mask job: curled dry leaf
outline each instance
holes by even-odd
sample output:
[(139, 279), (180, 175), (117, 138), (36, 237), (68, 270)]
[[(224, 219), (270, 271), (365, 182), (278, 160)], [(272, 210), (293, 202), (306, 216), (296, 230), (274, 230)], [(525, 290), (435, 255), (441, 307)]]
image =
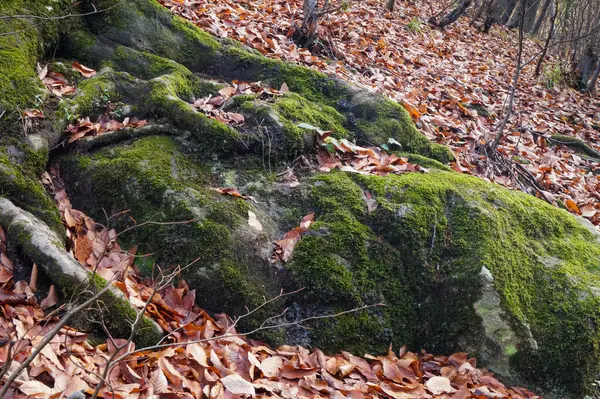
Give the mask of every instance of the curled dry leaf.
[(233, 188), (213, 188), (213, 190), (221, 194), (228, 195), (235, 197), (240, 198), (254, 202), (256, 202), (256, 200), (252, 196), (241, 194), (237, 189)]
[(45, 310), (50, 307), (55, 305), (58, 301), (58, 296), (56, 292), (55, 287), (54, 285), (51, 285), (48, 293), (46, 297), (42, 300), (40, 304), (40, 309)]
[(45, 117), (42, 111), (35, 109), (27, 109), (23, 111), (23, 115), (29, 118), (34, 119), (39, 118), (43, 118)]
[(575, 202), (571, 199), (567, 199), (565, 202), (565, 205), (570, 212), (580, 215), (582, 214), (579, 208)]
[(296, 227), (284, 235), (283, 239), (276, 242), (275, 245), (274, 255), (276, 260), (280, 260), (286, 262), (290, 260), (292, 256), (294, 247), (300, 239), (302, 234), (303, 234), (309, 230), (314, 221), (314, 212), (305, 216), (301, 221), (300, 226)]
[(96, 73), (96, 71), (95, 70), (82, 65), (81, 64), (77, 62), (73, 62), (72, 64), (72, 68), (77, 71), (83, 76), (87, 78), (93, 77)]

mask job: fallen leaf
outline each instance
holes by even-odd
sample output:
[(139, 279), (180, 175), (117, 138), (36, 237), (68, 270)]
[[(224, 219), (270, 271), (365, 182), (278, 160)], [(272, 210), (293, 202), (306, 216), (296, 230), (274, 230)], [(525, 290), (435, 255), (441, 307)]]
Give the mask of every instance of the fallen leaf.
[(220, 379), (225, 388), (229, 391), (234, 394), (243, 395), (248, 395), (255, 396), (255, 389), (253, 385), (249, 382), (243, 379), (240, 375), (236, 374), (231, 374), (227, 376)]
[(42, 111), (35, 109), (27, 109), (23, 111), (24, 116), (25, 116), (32, 119), (39, 118), (45, 118), (45, 117)]
[(452, 393), (456, 392), (456, 389), (452, 387), (449, 379), (445, 377), (439, 376), (434, 376), (429, 379), (425, 384), (425, 386), (431, 393), (435, 395), (439, 395), (445, 393)]
[(46, 297), (41, 301), (40, 306), (41, 309), (44, 310), (50, 307), (55, 305), (58, 301), (58, 297), (54, 285), (51, 285), (48, 293)]
[(575, 213), (579, 215), (581, 215), (581, 212), (579, 208), (575, 202), (571, 199), (567, 199), (565, 202), (565, 204), (567, 208), (570, 212)]
[(96, 71), (95, 70), (82, 65), (81, 64), (77, 62), (73, 62), (72, 64), (72, 68), (77, 71), (83, 76), (87, 78), (89, 78), (95, 75)]

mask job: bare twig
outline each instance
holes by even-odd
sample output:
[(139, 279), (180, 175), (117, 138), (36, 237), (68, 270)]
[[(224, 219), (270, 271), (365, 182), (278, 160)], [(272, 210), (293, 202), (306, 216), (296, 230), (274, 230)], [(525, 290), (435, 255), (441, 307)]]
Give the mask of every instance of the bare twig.
[(25, 361), (22, 362), (13, 373), (8, 376), (4, 385), (0, 391), (0, 398), (4, 398), (7, 392), (11, 387), (13, 383), (23, 370), (25, 370), (33, 360), (37, 357), (47, 344), (49, 344), (62, 328), (62, 327), (66, 325), (73, 316), (86, 309), (108, 291), (112, 285), (108, 282), (104, 287), (93, 296), (78, 306), (74, 308), (64, 315), (58, 323), (46, 334), (44, 338), (35, 348)]
[(491, 144), (491, 148), (496, 149), (500, 141), (504, 134), (504, 130), (513, 111), (514, 101), (517, 90), (519, 78), (523, 67), (522, 64), (522, 58), (524, 42), (524, 33), (525, 7), (521, 5), (521, 11), (523, 14), (520, 21), (519, 28), (518, 53), (517, 52), (516, 68), (510, 93), (508, 107), (503, 118), (498, 126), (495, 138)]

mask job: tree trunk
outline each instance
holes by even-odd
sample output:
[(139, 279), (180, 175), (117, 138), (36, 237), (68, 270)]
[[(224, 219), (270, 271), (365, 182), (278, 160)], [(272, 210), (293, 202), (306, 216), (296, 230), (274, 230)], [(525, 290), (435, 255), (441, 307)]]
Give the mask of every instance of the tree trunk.
[(578, 64), (574, 72), (576, 77), (576, 81), (577, 87), (580, 91), (584, 91), (588, 90), (588, 83), (597, 68), (596, 68), (598, 61), (598, 56), (594, 53), (593, 49), (594, 48), (590, 46)]
[(487, 15), (489, 12), (492, 6), (493, 6), (494, 0), (486, 0), (488, 1), (484, 1), (480, 4), (476, 4), (474, 7), (477, 11), (474, 13), (469, 25), (472, 26), (483, 16), (481, 15)]
[(539, 58), (536, 65), (535, 74), (536, 77), (540, 75), (541, 69), (543, 62), (548, 50), (551, 40), (554, 35), (556, 19), (558, 14), (558, 0), (553, 0), (557, 3), (552, 5), (552, 13), (550, 25), (542, 53)]
[(515, 8), (517, 4), (517, 0), (504, 0), (504, 7), (501, 8), (499, 15), (498, 22), (502, 24), (507, 24), (507, 23)]
[(597, 64), (596, 68), (589, 82), (588, 86), (588, 90), (591, 94), (596, 92), (596, 87), (598, 78), (600, 74), (600, 60)]
[(304, 15), (302, 25), (294, 31), (293, 39), (299, 47), (312, 48), (316, 43), (318, 39), (318, 23), (319, 15), (318, 0), (304, 0), (303, 5), (303, 13)]
[(513, 10), (512, 14), (507, 24), (506, 23), (507, 28), (512, 29), (518, 28), (520, 25), (525, 13), (526, 13), (529, 8), (530, 4), (536, 0), (519, 0), (518, 4)]
[(530, 33), (534, 26), (536, 19), (537, 11), (541, 0), (529, 0), (527, 3), (527, 8), (525, 11), (524, 21), (523, 28), (525, 33)]
[(551, 7), (553, 7), (553, 0), (545, 0), (543, 6), (535, 24), (531, 30), (530, 33), (535, 36), (537, 35), (547, 15), (550, 8)]
[(438, 28), (443, 28), (457, 21), (460, 16), (464, 14), (471, 4), (473, 0), (461, 0), (457, 7), (449, 13), (440, 19), (440, 20), (437, 24)]
[(386, 0), (386, 7), (390, 12), (393, 11), (393, 10), (395, 6), (395, 0)]

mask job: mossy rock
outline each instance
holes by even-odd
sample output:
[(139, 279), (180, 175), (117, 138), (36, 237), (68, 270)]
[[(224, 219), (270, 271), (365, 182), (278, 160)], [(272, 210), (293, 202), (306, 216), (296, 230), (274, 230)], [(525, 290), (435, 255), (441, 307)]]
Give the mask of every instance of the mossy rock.
[[(57, 55), (78, 60), (100, 70), (97, 76), (80, 84), (80, 94), (65, 102), (74, 113), (99, 113), (97, 99), (105, 96), (129, 103), (140, 116), (171, 125), (175, 138), (156, 136), (128, 140), (95, 152), (58, 154), (57, 159), (73, 205), (99, 220), (129, 209), (121, 218), (110, 218), (111, 227), (137, 226), (121, 237), (126, 245), (139, 245), (139, 266), (146, 275), (156, 272), (154, 265), (184, 267), (182, 275), (198, 293), (199, 304), (211, 311), (238, 315), (285, 290), (305, 288), (302, 292), (273, 303), (248, 318), (241, 328), (250, 328), (287, 308), (283, 321), (342, 312), (372, 304), (386, 304), (333, 319), (322, 319), (306, 328), (291, 328), (263, 337), (273, 343), (317, 345), (328, 351), (385, 352), (390, 344), (443, 353), (467, 351), (504, 376), (550, 388), (554, 384), (576, 396), (590, 391), (600, 369), (598, 323), (600, 294), (598, 234), (567, 213), (524, 194), (449, 171), (444, 165), (453, 157), (447, 148), (429, 142), (415, 127), (402, 106), (310, 69), (269, 58), (230, 40), (218, 40), (160, 6), (156, 0), (130, 0), (125, 7), (119, 0), (82, 1), (80, 11), (105, 10), (68, 22)], [(292, 92), (271, 101), (249, 96), (232, 100), (233, 108), (259, 118), (266, 111), (281, 131), (281, 162), (311, 148), (297, 125), (306, 122), (363, 144), (382, 145), (393, 137), (412, 161), (429, 167), (431, 173), (383, 177), (352, 175), (340, 172), (324, 174), (306, 172), (295, 189), (275, 181), (270, 160), (247, 143), (251, 138), (257, 143), (261, 136), (212, 120), (192, 107), (194, 99), (210, 94), (232, 79), (265, 82), (277, 89), (285, 82)], [(18, 116), (17, 109), (38, 105), (41, 88), (35, 73), (35, 62), (49, 45), (56, 44), (60, 29), (55, 22), (0, 41), (0, 90), (5, 94), (0, 105)], [(32, 150), (14, 127), (0, 138), (0, 182), (6, 195), (50, 224), (57, 223), (57, 213), (37, 179), (47, 159), (47, 151)], [(272, 263), (272, 245), (311, 211), (317, 220), (297, 245), (289, 263)], [(42, 13), (21, 0), (11, 0), (0, 5), (1, 14)], [(257, 203), (219, 194), (211, 188), (231, 186), (256, 197)], [(30, 23), (20, 19), (10, 23), (7, 29), (31, 28)], [(259, 218), (262, 230), (248, 224), (249, 211)], [(53, 116), (58, 127), (68, 118), (59, 111)], [(204, 75), (221, 82), (212, 84)], [(248, 151), (238, 151), (241, 142)], [(58, 7), (64, 2), (49, 2)]]
[[(164, 267), (181, 265), (184, 269), (183, 276), (199, 293), (199, 303), (208, 309), (221, 311), (227, 309), (239, 312), (246, 306), (257, 306), (263, 298), (277, 294), (268, 283), (272, 278), (259, 279), (269, 273), (254, 273), (269, 265), (260, 248), (268, 246), (268, 236), (252, 229), (247, 223), (250, 204), (242, 199), (222, 195), (211, 188), (211, 168), (206, 164), (191, 161), (194, 155), (182, 153), (182, 148), (174, 139), (162, 136), (152, 136), (125, 145), (104, 149), (92, 155), (70, 155), (60, 159), (61, 171), (66, 181), (72, 182), (71, 200), (95, 218), (102, 220), (105, 214), (112, 215), (128, 209), (127, 220), (130, 216), (141, 225), (122, 237), (128, 245), (140, 245), (140, 250), (152, 255), (137, 262), (145, 274), (152, 274), (155, 264)], [(117, 229), (130, 225), (126, 219), (116, 225)], [(191, 268), (185, 266), (198, 257), (200, 262)], [(213, 300), (220, 296), (218, 303)]]
[[(182, 274), (201, 293), (199, 303), (211, 310), (237, 314), (269, 297), (276, 296), (280, 289), (306, 288), (303, 292), (278, 303), (247, 322), (248, 329), (285, 306), (291, 309), (284, 318), (289, 321), (385, 302), (385, 306), (313, 324), (311, 329), (289, 329), (267, 338), (274, 342), (313, 344), (330, 351), (383, 352), (390, 343), (442, 353), (467, 350), (499, 373), (524, 384), (523, 375), (541, 386), (551, 380), (576, 392), (589, 387), (598, 367), (599, 270), (600, 248), (597, 236), (569, 214), (528, 195), (435, 167), (429, 173), (382, 177), (354, 175), (338, 172), (305, 176), (293, 191), (275, 183), (251, 161), (230, 164), (201, 159), (186, 151), (187, 143), (166, 137), (151, 137), (86, 155), (68, 155), (58, 160), (74, 206), (101, 220), (104, 215), (132, 209), (128, 215), (137, 221), (169, 222), (196, 219), (193, 223), (140, 226), (123, 238), (140, 246), (140, 253), (153, 253), (151, 260), (163, 266), (184, 265), (199, 257), (199, 261)], [(310, 212), (316, 213), (316, 222), (296, 246), (292, 260), (284, 265), (271, 264), (272, 243), (297, 224), (302, 216)], [(211, 187), (233, 185), (258, 199), (256, 204), (216, 193)], [(257, 232), (248, 225), (248, 211), (255, 212), (265, 229)], [(368, 190), (379, 205), (369, 213), (365, 198)], [(149, 273), (150, 267), (141, 262), (142, 269)]]

